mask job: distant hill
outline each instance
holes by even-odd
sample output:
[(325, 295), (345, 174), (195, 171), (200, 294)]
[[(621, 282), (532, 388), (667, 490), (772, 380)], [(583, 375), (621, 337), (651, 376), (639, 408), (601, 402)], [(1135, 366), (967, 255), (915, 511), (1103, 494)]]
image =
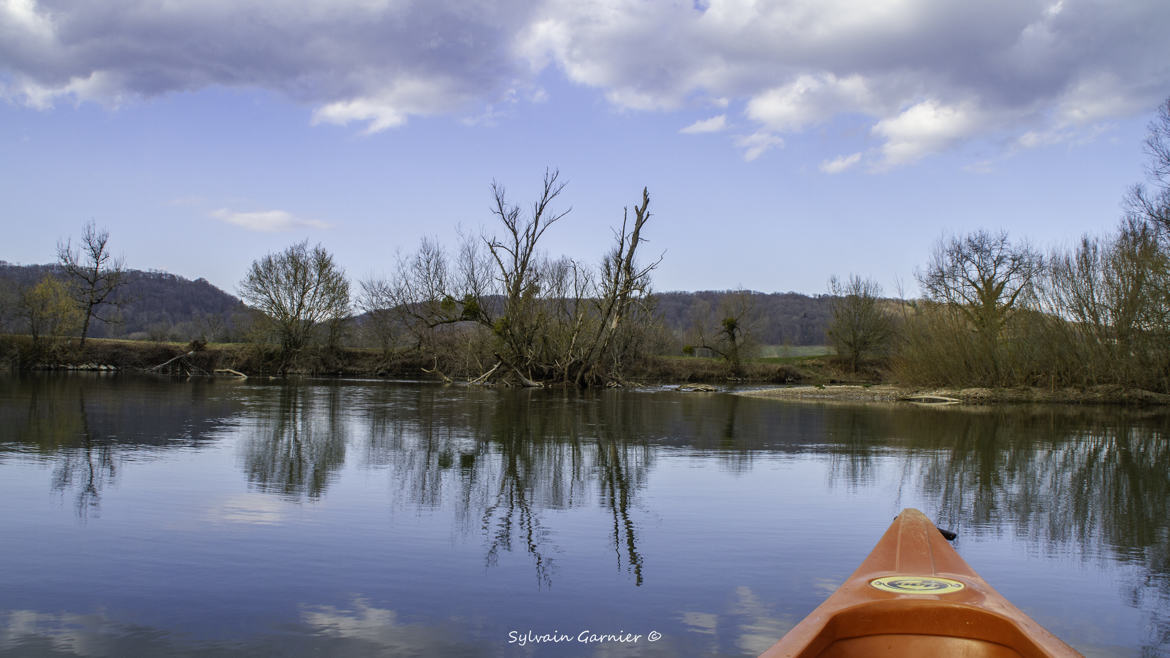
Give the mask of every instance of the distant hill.
[[(825, 332), (831, 318), (831, 296), (809, 296), (797, 293), (771, 293), (749, 292), (750, 319), (756, 341), (768, 345), (823, 345), (827, 342)], [(701, 316), (709, 315), (716, 326), (722, 318), (715, 317), (727, 297), (740, 294), (740, 291), (699, 291), (695, 292), (673, 292), (655, 293), (658, 314), (668, 329), (684, 336)]]
[[(118, 308), (107, 308), (103, 313), (114, 319), (111, 323), (95, 321), (90, 330), (90, 337), (185, 340), (202, 336), (212, 340), (232, 339), (247, 309), (239, 299), (217, 288), (204, 279), (191, 280), (161, 271), (126, 270), (126, 285), (117, 292)], [(0, 304), (10, 307), (0, 313), (0, 330), (19, 332), (23, 331), (10, 308), (14, 297), (20, 291), (34, 285), (48, 274), (64, 275), (59, 265), (14, 265), (0, 260), (0, 286), (7, 294), (0, 296)]]
[[(217, 341), (239, 339), (248, 311), (239, 299), (217, 288), (204, 279), (191, 280), (161, 271), (127, 270), (127, 285), (117, 293), (121, 308), (105, 310), (116, 322), (95, 321), (89, 334), (93, 337), (174, 340), (186, 341), (198, 336)], [(826, 343), (825, 332), (831, 316), (830, 297), (787, 293), (768, 293), (750, 292), (749, 296), (751, 311), (750, 323), (756, 341), (766, 345), (822, 345)], [(657, 312), (665, 326), (681, 338), (687, 335), (702, 317), (718, 325), (721, 305), (732, 295), (743, 294), (738, 291), (656, 292)], [(58, 265), (15, 265), (0, 260), (0, 332), (22, 333), (24, 329), (13, 305), (18, 292), (34, 285), (48, 274), (63, 274)]]

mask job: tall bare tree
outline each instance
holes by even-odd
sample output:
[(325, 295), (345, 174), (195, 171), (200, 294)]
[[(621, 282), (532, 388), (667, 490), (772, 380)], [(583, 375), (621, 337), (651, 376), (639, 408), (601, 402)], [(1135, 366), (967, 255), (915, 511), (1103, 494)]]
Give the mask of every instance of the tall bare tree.
[(830, 293), (833, 297), (832, 306), (832, 318), (827, 329), (827, 336), (836, 349), (838, 356), (847, 362), (852, 372), (857, 372), (860, 364), (865, 359), (884, 355), (887, 351), (894, 332), (893, 317), (882, 307), (881, 286), (871, 279), (863, 279), (858, 275), (851, 275), (843, 282), (835, 276), (830, 279)]
[(501, 299), (496, 313), (490, 300), (481, 295), (483, 266), (476, 266), (476, 255), (463, 249), (461, 271), (465, 289), (461, 319), (474, 320), (492, 329), (500, 345), (495, 357), (525, 385), (536, 385), (543, 381), (558, 381), (585, 386), (620, 379), (621, 359), (613, 360), (614, 350), (634, 308), (645, 302), (650, 290), (650, 275), (662, 258), (643, 265), (638, 260), (638, 249), (646, 242), (643, 231), (651, 216), (648, 190), (644, 189), (640, 205), (634, 205), (632, 219), (627, 207), (620, 229), (614, 231), (615, 244), (603, 260), (598, 276), (572, 259), (549, 260), (538, 255), (539, 241), (547, 229), (570, 213), (551, 208), (565, 187), (556, 170), (547, 170), (540, 195), (527, 215), (507, 200), (503, 186), (493, 184), (493, 213), (503, 228), (502, 236), (484, 238)]
[(637, 250), (645, 240), (641, 233), (650, 216), (648, 188), (643, 188), (641, 206), (634, 205), (634, 218), (631, 226), (628, 210), (624, 212), (621, 228), (615, 232), (615, 244), (602, 263), (600, 282), (595, 297), (598, 316), (594, 335), (585, 344), (577, 374), (577, 384), (582, 385), (599, 379), (596, 369), (600, 366), (603, 356), (613, 348), (629, 318), (639, 308), (645, 309), (645, 303), (650, 293), (651, 273), (661, 262), (663, 256), (643, 265), (636, 261)]
[(538, 303), (542, 290), (537, 246), (540, 239), (549, 228), (567, 215), (572, 209), (552, 211), (551, 206), (567, 184), (559, 179), (559, 170), (546, 170), (541, 193), (527, 216), (523, 215), (520, 207), (509, 202), (504, 188), (496, 182), (492, 183), (493, 203), (492, 212), (503, 226), (503, 237), (484, 237), (485, 242), (496, 267), (496, 274), (503, 290), (503, 309), (492, 325), (504, 348), (496, 356), (525, 383), (531, 385), (541, 373), (533, 372), (538, 363), (540, 345), (536, 338), (542, 323), (545, 309)]
[[(618, 380), (631, 345), (632, 317), (644, 310), (650, 291), (650, 275), (661, 259), (646, 264), (638, 260), (639, 249), (646, 243), (644, 228), (650, 217), (648, 191), (644, 189), (640, 203), (624, 213), (622, 225), (614, 231), (615, 246), (605, 255), (599, 271), (569, 258), (550, 259), (539, 251), (543, 234), (570, 212), (553, 208), (565, 186), (556, 170), (546, 170), (540, 195), (527, 213), (509, 201), (502, 184), (492, 183), (493, 205), (497, 233), (463, 239), (454, 263), (436, 242), (425, 239), (413, 255), (400, 258), (392, 279), (363, 281), (362, 309), (382, 309), (398, 319), (398, 325), (415, 338), (417, 348), (435, 362), (433, 373), (445, 362), (457, 368), (479, 367), (475, 374), (467, 373), (473, 382), (508, 381), (531, 387), (556, 382), (589, 386)], [(458, 350), (450, 349), (456, 340), (462, 343)]]
[(284, 367), (287, 368), (292, 358), (307, 345), (316, 327), (340, 322), (349, 316), (349, 285), (342, 268), (336, 265), (331, 254), (320, 245), (309, 249), (307, 241), (301, 241), (276, 254), (269, 254), (253, 263), (246, 277), (240, 284), (241, 298), (250, 306), (264, 313), (273, 323), (280, 342)]
[(91, 220), (84, 227), (80, 246), (74, 247), (71, 238), (57, 244), (58, 261), (73, 284), (76, 302), (84, 315), (79, 344), (84, 347), (92, 319), (107, 320), (98, 314), (102, 307), (111, 303), (114, 294), (126, 281), (123, 259), (112, 255), (108, 247), (109, 234), (106, 229), (98, 230)]
[(1032, 293), (1043, 264), (1041, 255), (1025, 242), (1012, 244), (1005, 230), (996, 233), (980, 230), (965, 236), (940, 239), (936, 245), (926, 270), (918, 274), (918, 279), (926, 298), (950, 305), (962, 313), (986, 345), (994, 345), (1008, 319)]

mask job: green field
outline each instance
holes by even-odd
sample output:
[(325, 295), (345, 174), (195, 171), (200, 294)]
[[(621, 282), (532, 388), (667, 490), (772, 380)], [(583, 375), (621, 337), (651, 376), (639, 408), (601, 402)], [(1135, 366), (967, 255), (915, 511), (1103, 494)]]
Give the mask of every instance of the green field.
[(831, 346), (823, 345), (797, 346), (787, 345), (770, 345), (761, 347), (758, 354), (761, 360), (768, 362), (784, 362), (790, 360), (825, 356), (835, 353)]

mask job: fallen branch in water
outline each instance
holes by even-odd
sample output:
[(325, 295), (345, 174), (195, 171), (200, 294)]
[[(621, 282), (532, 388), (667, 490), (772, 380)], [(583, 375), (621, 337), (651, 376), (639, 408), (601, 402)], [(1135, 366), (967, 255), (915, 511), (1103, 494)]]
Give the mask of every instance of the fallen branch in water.
[(434, 361), (434, 365), (432, 369), (420, 368), (423, 373), (436, 375), (442, 379), (444, 383), (449, 384), (453, 383), (453, 380), (437, 368), (437, 356)]
[(492, 375), (498, 370), (501, 365), (501, 362), (497, 361), (495, 365), (489, 370), (472, 380), (468, 382), (471, 385), (478, 385), (485, 384)]

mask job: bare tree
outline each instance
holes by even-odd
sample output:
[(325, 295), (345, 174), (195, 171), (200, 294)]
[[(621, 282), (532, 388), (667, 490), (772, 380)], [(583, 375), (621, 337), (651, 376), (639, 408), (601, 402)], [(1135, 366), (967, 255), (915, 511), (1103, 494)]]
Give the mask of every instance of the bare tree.
[(1032, 292), (1043, 265), (1043, 258), (1026, 243), (1012, 244), (1005, 230), (994, 234), (981, 230), (964, 236), (939, 239), (925, 272), (918, 273), (918, 279), (926, 298), (958, 308), (986, 345), (994, 345), (1009, 317)]
[(620, 229), (614, 231), (615, 245), (604, 258), (598, 277), (572, 259), (549, 260), (538, 255), (539, 239), (549, 227), (566, 216), (570, 210), (554, 211), (550, 207), (565, 187), (556, 170), (545, 173), (541, 195), (525, 218), (518, 207), (507, 202), (503, 187), (493, 183), (493, 213), (504, 227), (504, 237), (483, 239), (493, 263), (502, 300), (498, 314), (492, 312), (491, 306), (473, 282), (482, 281), (482, 266), (472, 267), (476, 259), (464, 249), (462, 273), (466, 285), (461, 319), (473, 319), (492, 329), (500, 344), (495, 357), (525, 385), (536, 385), (546, 379), (587, 386), (620, 379), (621, 359), (613, 360), (615, 345), (635, 307), (645, 302), (650, 291), (650, 275), (662, 258), (644, 265), (637, 262), (638, 249), (645, 243), (644, 228), (651, 217), (648, 189), (643, 190), (641, 204), (633, 206), (633, 219), (626, 208)]
[(84, 316), (79, 343), (84, 347), (92, 319), (107, 320), (97, 314), (102, 307), (111, 303), (114, 292), (125, 284), (125, 272), (122, 257), (114, 258), (108, 248), (109, 234), (107, 230), (97, 230), (94, 221), (89, 221), (84, 227), (81, 243), (77, 248), (73, 246), (71, 238), (57, 244), (58, 261), (72, 282), (75, 292), (75, 299)]
[(387, 357), (391, 354), (399, 334), (398, 324), (393, 301), (394, 297), (391, 283), (386, 278), (371, 278), (360, 280), (361, 291), (356, 302), (357, 308), (364, 314), (365, 322), (364, 331), (382, 351), (383, 355)]
[[(464, 291), (481, 291), (488, 295), (488, 288), (466, 283), (465, 262), (454, 271), (445, 250), (436, 240), (425, 236), (414, 253), (406, 255), (398, 254), (392, 275), (387, 278), (370, 278), (361, 282), (362, 291), (357, 303), (366, 315), (370, 328), (384, 351), (385, 356), (389, 357), (395, 345), (412, 348), (419, 354), (435, 361), (432, 371), (440, 368), (439, 360), (448, 363), (458, 360), (448, 345), (440, 346), (450, 335), (440, 335), (439, 327), (477, 320), (480, 315), (477, 304), (478, 294)], [(474, 243), (469, 247), (465, 242), (462, 252), (475, 251)], [(482, 257), (479, 263), (471, 266), (483, 268)]]
[(492, 323), (493, 330), (502, 342), (502, 350), (496, 356), (527, 385), (535, 385), (535, 381), (539, 344), (535, 339), (542, 322), (543, 309), (537, 302), (541, 292), (537, 248), (538, 242), (548, 228), (566, 216), (572, 210), (554, 211), (549, 208), (563, 190), (567, 183), (559, 181), (559, 170), (546, 170), (541, 194), (526, 217), (522, 215), (520, 207), (509, 203), (504, 188), (496, 182), (492, 184), (494, 205), (492, 211), (504, 227), (504, 237), (483, 238), (496, 265), (496, 274), (503, 290), (503, 310)]
[(893, 319), (882, 306), (881, 285), (870, 279), (863, 279), (857, 275), (850, 275), (847, 280), (841, 281), (835, 276), (830, 279), (830, 293), (833, 297), (832, 306), (832, 318), (827, 330), (828, 338), (837, 350), (837, 354), (848, 363), (851, 371), (856, 373), (861, 362), (865, 359), (885, 355), (894, 332)]
[(323, 324), (338, 323), (349, 315), (349, 286), (342, 269), (333, 262), (332, 255), (319, 245), (309, 249), (307, 240), (293, 245), (282, 252), (268, 255), (254, 262), (246, 277), (240, 284), (241, 298), (250, 306), (264, 313), (274, 325), (279, 338), (285, 368), (293, 356), (308, 344), (315, 328)]
[(1085, 372), (1094, 380), (1105, 378), (1128, 384), (1138, 382), (1140, 372), (1150, 370), (1157, 360), (1152, 352), (1164, 342), (1164, 337), (1170, 328), (1170, 259), (1160, 245), (1154, 228), (1141, 219), (1132, 216), (1123, 221), (1116, 235), (1103, 238), (1083, 237), (1077, 248), (1070, 253), (1055, 252), (1050, 262), (1048, 285), (1045, 291), (1046, 310), (1068, 322), (1068, 329), (1079, 337), (1071, 349), (1080, 349)]
[(643, 307), (650, 292), (650, 275), (662, 261), (663, 255), (643, 266), (636, 263), (637, 249), (645, 239), (641, 234), (645, 224), (650, 218), (648, 189), (644, 188), (642, 194), (642, 205), (634, 205), (634, 222), (630, 227), (628, 211), (624, 213), (621, 229), (615, 232), (616, 243), (603, 262), (601, 282), (597, 297), (600, 317), (597, 332), (585, 354), (578, 378), (579, 385), (589, 376), (601, 357), (612, 347), (624, 322), (636, 307)]
[(504, 188), (494, 182), (492, 213), (498, 221), (499, 235), (464, 236), (453, 264), (439, 243), (425, 238), (413, 254), (400, 258), (391, 279), (364, 281), (360, 306), (368, 312), (386, 312), (415, 343), (415, 347), (433, 366), (425, 371), (448, 378), (442, 371), (448, 366), (467, 375), (471, 382), (507, 381), (535, 387), (551, 381), (587, 386), (619, 380), (623, 356), (629, 345), (630, 320), (648, 300), (651, 273), (660, 262), (638, 263), (638, 249), (645, 243), (644, 226), (650, 218), (648, 190), (614, 233), (615, 245), (604, 258), (599, 272), (570, 258), (549, 258), (539, 251), (546, 230), (570, 212), (552, 209), (565, 186), (556, 170), (546, 170), (540, 196), (527, 214), (508, 201)]
[(1133, 187), (1126, 198), (1130, 212), (1139, 216), (1159, 230), (1164, 241), (1170, 241), (1170, 97), (1159, 106), (1157, 114), (1148, 127), (1148, 133), (1145, 143), (1145, 150), (1149, 160), (1147, 164), (1147, 177), (1154, 189), (1150, 190), (1139, 184)]

